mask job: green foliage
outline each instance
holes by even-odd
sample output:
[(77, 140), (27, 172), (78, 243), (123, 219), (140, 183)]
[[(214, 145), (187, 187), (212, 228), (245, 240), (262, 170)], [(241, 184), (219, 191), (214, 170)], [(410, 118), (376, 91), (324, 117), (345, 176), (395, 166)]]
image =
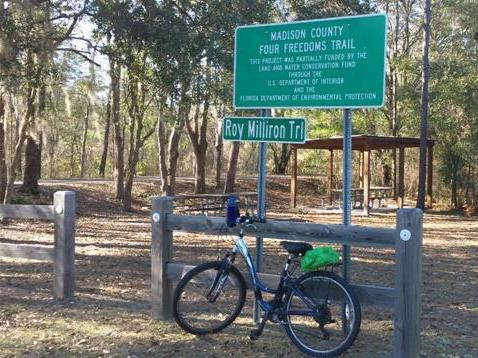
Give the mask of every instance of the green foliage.
[[(95, 173), (101, 145), (106, 108), (106, 84), (101, 82), (101, 75), (95, 84), (91, 84), (83, 58), (70, 51), (58, 50), (59, 44), (69, 35), (69, 28), (76, 16), (88, 13), (94, 29), (93, 45), (122, 66), (122, 85), (121, 119), (127, 139), (135, 125), (131, 117), (142, 115), (144, 131), (153, 129), (159, 117), (169, 126), (203, 111), (206, 97), (210, 102), (209, 121), (234, 112), (232, 106), (234, 31), (237, 26), (257, 23), (278, 22), (389, 11), (389, 69), (397, 74), (397, 121), (395, 129), (399, 136), (418, 136), (420, 112), (422, 26), (423, 16), (419, 2), (399, 1), (399, 8), (395, 9), (396, 2), (384, 0), (365, 1), (357, 0), (259, 0), (164, 1), (144, 0), (51, 0), (34, 7), (28, 2), (9, 1), (9, 16), (1, 16), (0, 53), (0, 82), (20, 98), (28, 89), (46, 86), (48, 94), (47, 107), (42, 124), (47, 150), (54, 150), (54, 175), (78, 174), (83, 121), (88, 101), (89, 86), (96, 86), (95, 112), (99, 114), (91, 124), (87, 140), (89, 153), (87, 174)], [(436, 181), (443, 195), (448, 195), (450, 183), (458, 184), (458, 190), (462, 195), (470, 181), (476, 181), (471, 173), (477, 172), (478, 143), (478, 6), (470, 6), (470, 1), (440, 0), (434, 2), (432, 24), (429, 137), (437, 140), (435, 158), (438, 177)], [(303, 117), (308, 120), (308, 138), (322, 138), (342, 135), (342, 112), (338, 110), (281, 110), (276, 115)], [(353, 110), (353, 134), (389, 135), (393, 132), (390, 101), (386, 101), (384, 110)], [(327, 168), (327, 152), (305, 151), (299, 154), (299, 170), (304, 173), (325, 173)], [(145, 144), (139, 155), (138, 174), (157, 174), (157, 144), (153, 135)], [(192, 174), (193, 161), (191, 141), (183, 136), (180, 142), (180, 172)], [(246, 173), (256, 172), (255, 144), (243, 145), (239, 167)], [(210, 124), (207, 135), (209, 159), (213, 158), (214, 125)], [(383, 152), (373, 158), (378, 165), (391, 165), (391, 153)], [(138, 95), (144, 95), (144, 101), (134, 108), (132, 94), (139, 83)], [(395, 14), (399, 11), (398, 43), (395, 49)], [(181, 114), (180, 103), (192, 106), (190, 113)], [(257, 115), (256, 111), (235, 111), (242, 116)], [(212, 160), (207, 160), (208, 170), (212, 169)], [(340, 157), (336, 156), (335, 161), (339, 167)], [(50, 164), (48, 155), (45, 164)]]
[(464, 185), (469, 181), (469, 167), (475, 167), (478, 156), (477, 136), (478, 112), (478, 53), (478, 43), (473, 37), (478, 27), (473, 19), (476, 14), (476, 8), (465, 7), (462, 2), (452, 1), (443, 1), (436, 6), (435, 36), (441, 40), (434, 42), (435, 55), (432, 62), (431, 103), (430, 121), (432, 136), (438, 140), (438, 153), (441, 160), (439, 168), (443, 183), (464, 189)]
[(290, 0), (287, 1), (288, 7), (287, 7), (294, 19), (301, 20), (321, 18), (341, 16), (348, 16), (373, 12), (374, 8), (369, 0), (364, 1), (356, 0)]

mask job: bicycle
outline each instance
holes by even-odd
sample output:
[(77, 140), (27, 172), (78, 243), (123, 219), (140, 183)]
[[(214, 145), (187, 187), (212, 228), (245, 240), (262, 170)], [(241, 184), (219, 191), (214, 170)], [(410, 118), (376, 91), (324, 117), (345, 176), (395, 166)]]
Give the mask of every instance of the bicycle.
[[(288, 253), (288, 257), (276, 288), (267, 287), (260, 282), (248, 248), (244, 240), (244, 228), (252, 225), (257, 219), (247, 214), (236, 221), (240, 224), (240, 231), (231, 252), (226, 253), (222, 260), (203, 263), (188, 272), (179, 282), (174, 292), (173, 305), (173, 313), (175, 320), (181, 328), (190, 333), (197, 335), (216, 333), (230, 325), (240, 313), (244, 305), (246, 296), (246, 283), (244, 277), (234, 264), (237, 252), (244, 257), (253, 287), (256, 302), (264, 313), (257, 328), (250, 331), (250, 339), (255, 340), (260, 337), (268, 320), (282, 324), (288, 336), (301, 351), (315, 357), (334, 357), (346, 351), (353, 343), (359, 333), (361, 321), (361, 309), (358, 301), (345, 280), (331, 271), (312, 271), (295, 278), (294, 273), (299, 265), (300, 259), (312, 247), (309, 243), (281, 241), (281, 245)], [(263, 292), (273, 294), (273, 298), (267, 302), (262, 296)]]

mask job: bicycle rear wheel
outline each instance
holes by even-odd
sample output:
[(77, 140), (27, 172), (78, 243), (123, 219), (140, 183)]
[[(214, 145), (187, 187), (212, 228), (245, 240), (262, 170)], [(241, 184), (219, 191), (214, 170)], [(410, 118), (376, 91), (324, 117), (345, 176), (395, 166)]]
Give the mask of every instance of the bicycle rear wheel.
[(231, 265), (228, 274), (223, 269), (223, 263), (220, 261), (207, 262), (197, 266), (186, 274), (177, 285), (174, 295), (173, 302), (173, 315), (178, 325), (188, 332), (196, 335), (200, 335), (219, 332), (231, 324), (241, 311), (244, 305), (246, 294), (246, 285), (243, 277), (239, 270), (235, 267)]
[(333, 273), (322, 271), (316, 271), (301, 276), (297, 281), (298, 291), (291, 290), (285, 297), (285, 304), (287, 312), (285, 329), (289, 337), (298, 348), (307, 354), (317, 357), (333, 357), (342, 353), (351, 346), (359, 333), (361, 321), (361, 311), (359, 303), (346, 281)]

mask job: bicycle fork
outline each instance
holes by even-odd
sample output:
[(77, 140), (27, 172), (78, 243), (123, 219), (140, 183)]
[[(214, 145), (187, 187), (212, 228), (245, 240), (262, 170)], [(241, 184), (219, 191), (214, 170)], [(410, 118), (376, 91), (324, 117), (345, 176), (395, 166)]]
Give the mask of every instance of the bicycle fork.
[(220, 294), (221, 293), (228, 278), (232, 263), (234, 262), (235, 257), (235, 253), (229, 254), (228, 252), (225, 257), (222, 261), (222, 265), (220, 271), (217, 273), (213, 283), (210, 289), (206, 295), (206, 297), (209, 303), (215, 303)]

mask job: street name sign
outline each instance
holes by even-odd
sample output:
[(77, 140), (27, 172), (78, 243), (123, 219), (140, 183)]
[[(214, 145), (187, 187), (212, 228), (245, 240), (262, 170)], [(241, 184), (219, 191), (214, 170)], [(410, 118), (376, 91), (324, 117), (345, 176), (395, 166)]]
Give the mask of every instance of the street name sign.
[(387, 17), (383, 14), (368, 15), (322, 19), (287, 23), (241, 26), (236, 29), (234, 65), (234, 107), (239, 109), (282, 108), (361, 108), (382, 107), (384, 103), (385, 83), (386, 31)]
[(264, 117), (226, 117), (223, 119), (222, 132), (223, 140), (238, 141), (270, 142), (287, 143), (304, 143), (306, 139), (307, 124), (304, 118), (286, 118)]

